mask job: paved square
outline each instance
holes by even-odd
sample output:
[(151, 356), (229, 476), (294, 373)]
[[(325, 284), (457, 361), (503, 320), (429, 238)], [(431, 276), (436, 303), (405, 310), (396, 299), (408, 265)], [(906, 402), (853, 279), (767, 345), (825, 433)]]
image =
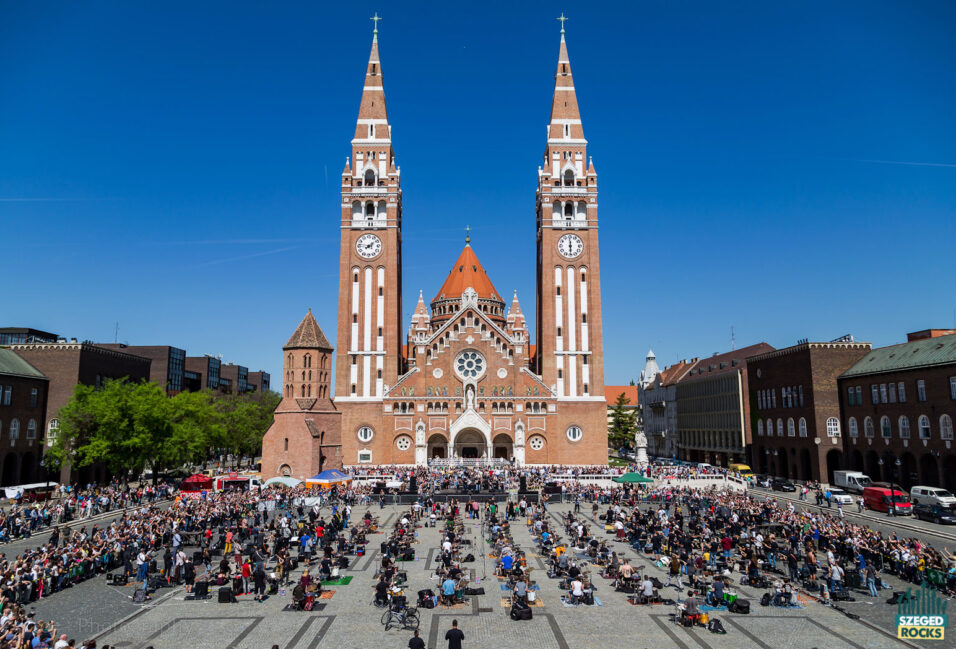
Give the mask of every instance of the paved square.
[[(738, 587), (741, 596), (752, 601), (750, 616), (717, 612), (728, 633), (720, 636), (699, 628), (690, 630), (677, 626), (670, 620), (671, 606), (629, 606), (623, 594), (612, 591), (610, 582), (598, 578), (596, 595), (602, 605), (567, 608), (561, 603), (558, 582), (547, 578), (542, 559), (534, 553), (531, 535), (521, 520), (512, 526), (516, 543), (526, 551), (543, 606), (534, 608), (532, 621), (513, 622), (501, 603), (502, 593), (477, 524), (466, 520), (466, 538), (471, 539), (476, 561), (462, 566), (472, 571), (475, 584), (485, 587), (485, 593), (454, 609), (421, 610), (421, 634), (430, 649), (444, 648), (444, 633), (456, 618), (466, 637), (465, 647), (492, 647), (496, 649), (566, 649), (582, 647), (616, 648), (621, 647), (732, 649), (896, 649), (918, 646), (897, 640), (892, 632), (848, 617), (809, 600), (802, 609), (784, 610), (759, 606), (759, 591)], [(182, 590), (160, 591), (155, 601), (100, 635), (100, 644), (113, 644), (123, 649), (143, 649), (150, 645), (158, 649), (268, 649), (276, 644), (283, 649), (392, 649), (405, 647), (412, 633), (398, 630), (384, 631), (380, 621), (382, 611), (373, 606), (373, 577), (380, 558), (379, 544), (385, 537), (381, 533), (370, 536), (369, 554), (354, 561), (347, 573), (355, 576), (351, 583), (334, 587), (335, 593), (321, 612), (283, 612), (291, 597), (273, 596), (262, 604), (242, 596), (236, 604), (219, 604), (214, 598), (200, 602), (184, 601)], [(415, 561), (399, 564), (408, 574), (410, 600), (419, 589), (437, 587), (431, 577), (439, 539), (437, 528), (419, 528)], [(372, 509), (384, 522), (393, 520), (399, 509), (389, 508), (382, 512)], [(636, 566), (651, 564), (628, 548), (625, 553)], [(555, 506), (551, 515), (556, 521), (568, 506)], [(886, 606), (859, 601), (860, 607)], [(352, 512), (359, 518), (365, 511), (361, 507)]]

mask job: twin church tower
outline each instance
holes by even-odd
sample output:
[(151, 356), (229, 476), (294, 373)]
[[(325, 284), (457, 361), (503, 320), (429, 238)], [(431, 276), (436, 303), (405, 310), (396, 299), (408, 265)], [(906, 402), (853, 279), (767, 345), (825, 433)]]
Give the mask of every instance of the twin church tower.
[[(334, 350), (309, 311), (283, 349), (282, 399), (263, 444), (262, 477), (281, 475), (302, 479), (342, 465), (422, 464), (439, 459), (513, 459), (516, 464), (607, 464), (607, 432), (602, 339), (596, 172), (587, 151), (564, 34), (562, 29), (547, 140), (536, 193), (537, 251), (536, 333), (531, 337), (515, 291), (508, 304), (482, 266), (468, 238), (450, 272), (428, 305), (421, 292), (406, 335), (402, 335), (402, 235), (403, 217), (401, 175), (391, 139), (377, 35), (375, 29), (352, 146), (341, 180), (341, 233), (337, 338)], [(335, 358), (335, 396), (330, 392), (333, 354)]]

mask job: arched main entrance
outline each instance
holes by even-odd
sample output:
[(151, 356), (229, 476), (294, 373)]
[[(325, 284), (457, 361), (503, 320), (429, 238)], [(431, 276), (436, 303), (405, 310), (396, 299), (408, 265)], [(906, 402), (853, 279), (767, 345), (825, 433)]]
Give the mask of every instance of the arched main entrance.
[(921, 480), (919, 484), (933, 486), (940, 486), (938, 469), (936, 457), (931, 453), (924, 453), (920, 459), (920, 468)]
[(466, 429), (457, 434), (454, 441), (454, 448), (455, 456), (465, 459), (474, 459), (485, 458), (489, 455), (484, 434), (480, 431), (473, 429)]
[(800, 480), (809, 481), (813, 479), (812, 472), (810, 451), (805, 448), (800, 450)]

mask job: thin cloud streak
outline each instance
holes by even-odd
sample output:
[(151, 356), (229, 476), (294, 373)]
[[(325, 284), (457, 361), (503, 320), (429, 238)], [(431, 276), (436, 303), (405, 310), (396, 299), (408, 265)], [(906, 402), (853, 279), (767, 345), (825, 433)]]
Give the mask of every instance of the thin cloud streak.
[(210, 261), (193, 266), (190, 268), (198, 268), (238, 261), (270, 255), (276, 254), (301, 248), (301, 246), (290, 246), (262, 252)]
[(55, 197), (0, 197), (0, 202), (7, 202), (11, 203), (20, 202), (86, 202), (109, 201), (119, 201), (123, 198), (71, 198), (67, 197), (63, 198)]
[(853, 159), (854, 161), (859, 162), (893, 165), (912, 166), (940, 167), (949, 168), (956, 168), (956, 164), (944, 163), (931, 163), (925, 162), (903, 161), (884, 160), (864, 159)]

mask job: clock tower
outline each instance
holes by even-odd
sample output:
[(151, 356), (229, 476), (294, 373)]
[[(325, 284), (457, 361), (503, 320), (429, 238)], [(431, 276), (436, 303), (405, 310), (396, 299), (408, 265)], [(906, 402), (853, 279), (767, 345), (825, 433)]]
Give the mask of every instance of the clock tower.
[(598, 232), (597, 175), (587, 152), (565, 38), (562, 15), (561, 37), (551, 112), (543, 164), (538, 170), (537, 209), (537, 342), (535, 366), (545, 384), (552, 386), (559, 401), (579, 401), (604, 400), (604, 387)]
[(341, 231), (335, 396), (335, 403), (381, 401), (390, 385), (394, 385), (403, 371), (401, 347), (401, 251), (402, 195), (400, 184), (400, 170), (395, 161), (385, 99), (381, 64), (377, 48), (377, 17), (354, 137), (351, 141), (352, 155), (346, 162), (342, 176)]

